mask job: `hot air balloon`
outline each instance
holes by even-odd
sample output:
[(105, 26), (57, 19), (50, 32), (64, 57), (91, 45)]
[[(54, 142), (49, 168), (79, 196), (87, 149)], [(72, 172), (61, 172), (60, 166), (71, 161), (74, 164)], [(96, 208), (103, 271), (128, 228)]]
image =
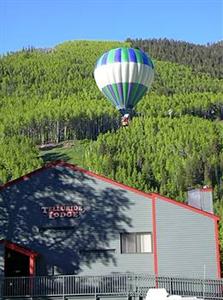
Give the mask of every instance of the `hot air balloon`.
[(129, 122), (129, 119), (133, 109), (150, 87), (154, 77), (154, 66), (151, 60), (142, 50), (125, 47), (113, 49), (104, 53), (97, 61), (94, 71), (94, 76), (97, 86), (105, 96), (120, 112), (122, 116), (122, 125), (126, 126)]

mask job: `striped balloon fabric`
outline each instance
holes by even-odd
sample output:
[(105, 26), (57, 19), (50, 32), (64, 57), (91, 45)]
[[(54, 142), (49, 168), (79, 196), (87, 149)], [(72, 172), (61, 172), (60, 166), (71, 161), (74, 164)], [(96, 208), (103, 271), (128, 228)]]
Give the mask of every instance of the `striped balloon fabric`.
[(124, 114), (136, 105), (150, 87), (154, 76), (154, 67), (151, 60), (142, 50), (124, 47), (113, 49), (105, 53), (98, 59), (94, 72), (95, 81), (102, 92), (112, 103), (119, 110)]

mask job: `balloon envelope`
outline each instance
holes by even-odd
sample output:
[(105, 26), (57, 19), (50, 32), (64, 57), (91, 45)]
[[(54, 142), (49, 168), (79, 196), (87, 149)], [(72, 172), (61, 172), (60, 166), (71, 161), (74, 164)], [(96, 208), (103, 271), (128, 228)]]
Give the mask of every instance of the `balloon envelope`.
[(150, 58), (141, 50), (132, 48), (124, 47), (113, 49), (103, 54), (97, 61), (94, 72), (94, 78), (99, 88), (106, 97), (115, 105), (117, 109), (121, 110), (123, 114), (132, 109), (140, 100), (150, 87), (154, 76), (154, 67)]

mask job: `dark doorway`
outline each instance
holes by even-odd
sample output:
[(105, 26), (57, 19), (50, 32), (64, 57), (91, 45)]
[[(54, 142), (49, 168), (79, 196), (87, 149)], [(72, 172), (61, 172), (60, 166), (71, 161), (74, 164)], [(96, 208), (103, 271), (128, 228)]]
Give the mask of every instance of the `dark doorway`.
[(18, 252), (18, 251), (13, 250), (6, 247), (5, 250), (5, 276), (8, 277), (27, 276), (29, 276), (29, 256), (26, 255)]

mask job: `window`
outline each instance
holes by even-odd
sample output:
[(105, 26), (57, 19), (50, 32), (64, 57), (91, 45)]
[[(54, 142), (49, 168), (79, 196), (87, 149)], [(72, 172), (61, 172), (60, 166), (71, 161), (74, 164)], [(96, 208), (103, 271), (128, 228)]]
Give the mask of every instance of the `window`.
[(151, 233), (148, 233), (144, 232), (142, 233), (122, 233), (121, 236), (121, 253), (151, 253), (152, 251), (152, 242)]

